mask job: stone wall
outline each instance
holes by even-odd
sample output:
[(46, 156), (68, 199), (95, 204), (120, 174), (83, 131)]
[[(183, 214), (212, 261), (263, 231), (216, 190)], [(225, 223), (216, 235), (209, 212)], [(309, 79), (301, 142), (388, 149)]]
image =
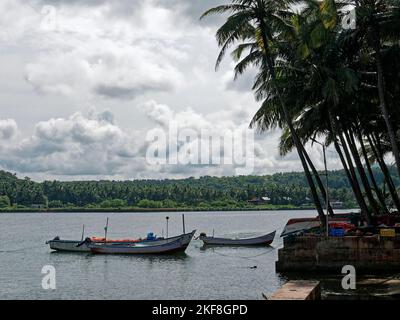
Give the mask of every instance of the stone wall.
[(390, 271), (400, 271), (400, 237), (392, 238), (383, 238), (379, 236), (357, 237), (358, 236), (332, 237), (327, 238), (314, 236), (301, 236), (296, 238), (286, 237), (284, 240), (284, 247), (278, 251), (278, 260), (276, 263), (276, 269), (278, 272), (291, 271), (330, 271), (341, 272), (343, 265), (353, 265), (357, 271), (377, 271), (381, 272)]

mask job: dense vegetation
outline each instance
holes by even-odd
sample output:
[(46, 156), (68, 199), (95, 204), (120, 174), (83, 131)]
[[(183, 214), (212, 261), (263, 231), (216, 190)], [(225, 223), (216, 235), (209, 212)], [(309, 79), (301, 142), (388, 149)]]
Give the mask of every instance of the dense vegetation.
[[(233, 208), (253, 207), (247, 200), (267, 196), (271, 200), (262, 208), (292, 208), (304, 206), (312, 207), (311, 197), (307, 181), (302, 173), (283, 173), (266, 176), (212, 177), (191, 178), (179, 180), (146, 180), (124, 181), (77, 181), (73, 182), (45, 181), (40, 183), (32, 181), (28, 178), (20, 179), (8, 172), (0, 171), (0, 208), (7, 209), (12, 207), (16, 210), (40, 205), (44, 208), (72, 208), (76, 207), (89, 209), (100, 208), (125, 208), (129, 207), (152, 208)], [(329, 175), (331, 198), (344, 203), (346, 207), (353, 207), (357, 205), (344, 171), (331, 171)], [(375, 171), (377, 182), (383, 186), (384, 178), (379, 169)], [(400, 185), (398, 178), (395, 182)]]
[[(317, 143), (334, 146), (340, 158), (352, 192), (367, 221), (372, 222), (371, 216), (389, 213), (386, 195), (371, 167), (376, 163), (383, 173), (389, 195), (396, 208), (400, 212), (400, 200), (394, 181), (400, 174), (400, 105), (400, 0), (231, 0), (229, 4), (218, 6), (207, 11), (203, 17), (213, 14), (228, 14), (227, 21), (217, 30), (216, 37), (221, 50), (217, 60), (217, 68), (228, 51), (232, 49), (232, 57), (237, 63), (234, 70), (237, 77), (250, 68), (258, 70), (253, 87), (256, 99), (260, 102), (260, 109), (253, 118), (252, 125), (263, 131), (278, 127), (282, 129), (280, 151), (283, 156), (292, 150), (297, 150), (314, 203), (323, 224), (325, 225), (323, 196), (325, 192), (323, 182), (304, 146), (309, 142)], [(386, 155), (393, 157), (396, 170), (389, 173)], [(348, 14), (352, 10), (354, 17)]]

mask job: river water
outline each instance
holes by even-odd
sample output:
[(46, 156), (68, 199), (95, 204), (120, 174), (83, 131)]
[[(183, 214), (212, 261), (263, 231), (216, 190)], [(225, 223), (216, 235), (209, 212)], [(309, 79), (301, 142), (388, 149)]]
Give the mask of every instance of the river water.
[[(274, 271), (277, 258), (277, 249), (282, 246), (282, 240), (279, 236), (289, 218), (316, 217), (315, 211), (301, 211), (205, 212), (185, 212), (186, 231), (196, 230), (211, 235), (214, 228), (216, 236), (237, 237), (247, 237), (259, 235), (277, 230), (277, 235), (271, 247), (252, 248), (246, 247), (233, 247), (203, 248), (201, 240), (193, 240), (184, 255), (164, 256), (146, 256), (102, 255), (52, 252), (44, 242), (59, 235), (63, 239), (80, 239), (83, 223), (86, 227), (86, 236), (103, 236), (106, 218), (110, 217), (108, 238), (123, 238), (144, 237), (150, 231), (160, 235), (166, 232), (165, 213), (12, 213), (0, 214), (0, 299), (262, 299), (262, 292), (269, 296), (288, 279)], [(54, 266), (56, 273), (56, 290), (46, 290), (42, 289), (42, 268), (46, 265)], [(181, 213), (169, 213), (169, 237), (182, 233)]]

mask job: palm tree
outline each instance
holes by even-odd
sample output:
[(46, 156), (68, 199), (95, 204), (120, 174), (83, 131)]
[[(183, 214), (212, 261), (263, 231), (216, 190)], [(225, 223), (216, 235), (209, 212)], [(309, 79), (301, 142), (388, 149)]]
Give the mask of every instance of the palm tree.
[[(260, 71), (256, 78), (253, 88), (256, 92), (256, 100), (261, 100), (266, 96), (274, 96), (279, 104), (279, 113), (290, 132), (304, 170), (312, 195), (315, 205), (323, 225), (326, 225), (323, 211), (316, 187), (305, 156), (306, 152), (297, 134), (292, 121), (292, 115), (282, 96), (282, 89), (278, 84), (278, 78), (276, 70), (276, 66), (278, 59), (282, 58), (278, 49), (281, 45), (282, 35), (289, 36), (294, 30), (288, 23), (291, 13), (290, 6), (300, 2), (291, 0), (231, 0), (230, 4), (218, 6), (203, 13), (202, 18), (212, 14), (231, 13), (224, 24), (220, 27), (216, 34), (217, 41), (222, 49), (217, 59), (216, 67), (218, 67), (226, 52), (233, 44), (240, 43), (233, 52), (234, 58), (239, 61), (235, 69), (236, 75), (243, 73), (250, 65), (259, 67)], [(242, 59), (244, 52), (249, 53)]]
[[(232, 55), (237, 62), (235, 73), (236, 78), (252, 65), (259, 70), (253, 86), (257, 100), (263, 103), (251, 123), (262, 131), (278, 127), (283, 129), (280, 144), (280, 153), (284, 155), (296, 147), (319, 214), (322, 220), (323, 214), (316, 186), (324, 195), (324, 188), (317, 171), (304, 147), (312, 138), (325, 138), (326, 145), (333, 144), (338, 154), (357, 200), (368, 221), (372, 221), (371, 213), (375, 214), (388, 213), (384, 193), (376, 180), (372, 166), (374, 162), (378, 163), (395, 206), (400, 210), (400, 199), (384, 159), (384, 154), (393, 153), (397, 164), (396, 148), (398, 143), (396, 133), (400, 131), (400, 109), (398, 105), (400, 98), (400, 87), (398, 83), (400, 68), (400, 44), (399, 40), (400, 14), (398, 0), (360, 0), (355, 2), (350, 0), (303, 0), (301, 12), (297, 14), (290, 10), (290, 5), (299, 2), (270, 0), (232, 0), (231, 4), (220, 6), (209, 10), (204, 15), (227, 12), (231, 15), (216, 33), (221, 50), (216, 63), (217, 68), (228, 50), (235, 45)], [(343, 30), (339, 23), (342, 14), (338, 9), (349, 3), (357, 5), (357, 30)]]
[[(303, 144), (318, 135), (327, 137), (327, 142), (334, 142), (357, 199), (368, 220), (371, 221), (370, 213), (364, 200), (354, 167), (353, 162), (354, 160), (368, 199), (376, 214), (380, 213), (367, 178), (359, 156), (355, 148), (353, 133), (345, 130), (343, 111), (348, 114), (348, 106), (352, 106), (351, 98), (356, 92), (359, 82), (356, 73), (349, 66), (340, 46), (336, 24), (336, 7), (328, 7), (328, 0), (325, 8), (314, 1), (308, 1), (309, 6), (300, 14), (293, 17), (292, 22), (295, 27), (298, 42), (297, 47), (291, 48), (290, 52), (298, 52), (279, 69), (280, 79), (284, 78), (285, 88), (283, 97), (287, 104), (293, 105), (295, 118), (294, 124), (297, 133)], [(277, 103), (272, 97), (268, 97), (253, 121), (263, 122), (264, 127), (270, 127), (277, 118), (276, 107)], [(290, 130), (286, 129), (282, 135), (280, 149), (284, 155), (294, 147)], [(339, 135), (342, 146), (340, 147), (336, 137)], [(341, 152), (341, 148), (345, 151), (346, 160)]]
[(394, 126), (395, 118), (391, 110), (396, 108), (392, 105), (390, 109), (388, 102), (387, 84), (382, 54), (388, 49), (388, 42), (396, 42), (400, 41), (400, 35), (398, 31), (400, 28), (400, 5), (398, 0), (357, 0), (355, 1), (348, 1), (356, 7), (357, 19), (357, 28), (348, 32), (349, 39), (353, 42), (360, 42), (371, 49), (371, 54), (374, 55), (377, 74), (377, 86), (380, 104), (380, 108), (385, 122), (393, 154), (399, 175), (400, 175), (400, 161), (399, 140)]

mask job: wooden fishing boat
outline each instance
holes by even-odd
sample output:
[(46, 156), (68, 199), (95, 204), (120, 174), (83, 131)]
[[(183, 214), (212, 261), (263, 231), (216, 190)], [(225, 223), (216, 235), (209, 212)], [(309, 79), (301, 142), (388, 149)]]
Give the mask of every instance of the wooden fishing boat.
[(97, 244), (95, 243), (103, 244), (105, 243), (109, 245), (127, 245), (143, 243), (144, 244), (161, 244), (170, 242), (178, 239), (183, 236), (181, 235), (169, 238), (165, 238), (159, 237), (160, 238), (128, 239), (107, 239), (94, 237), (90, 238), (86, 238), (84, 241), (80, 240), (63, 240), (58, 237), (55, 238), (46, 242), (50, 247), (50, 249), (57, 251), (70, 252), (84, 252), (88, 253), (92, 251), (90, 249), (87, 244)]
[(89, 243), (88, 246), (93, 254), (169, 254), (181, 252), (185, 251), (193, 237), (195, 233), (195, 230), (190, 233), (181, 235), (174, 240), (169, 239), (169, 241), (159, 242), (146, 243), (122, 244), (113, 244)]
[(52, 240), (46, 241), (46, 244), (48, 244), (51, 250), (66, 252), (90, 252), (90, 249), (85, 245), (79, 246), (79, 244), (83, 241), (77, 240), (62, 240), (57, 237)]
[[(312, 218), (301, 218), (289, 219), (282, 233), (281, 232), (281, 237), (288, 236), (288, 235), (313, 229), (321, 227), (321, 222), (319, 217)], [(351, 223), (354, 216), (354, 214), (335, 214), (335, 216), (329, 218), (329, 225), (337, 223)]]
[[(57, 237), (52, 240), (45, 242), (51, 247), (49, 248), (56, 251), (77, 252), (90, 252), (90, 250), (87, 246), (86, 243), (82, 245), (82, 240), (62, 240)], [(139, 239), (128, 241), (126, 240), (122, 241), (112, 240), (102, 241), (92, 240), (92, 238), (86, 238), (86, 242), (90, 241), (96, 243), (103, 243), (105, 242), (111, 244), (127, 244), (145, 242), (149, 241), (145, 239)], [(161, 239), (156, 240), (150, 240), (153, 241), (157, 241)]]
[(143, 239), (142, 238), (136, 239), (111, 239), (107, 238), (107, 234), (109, 222), (109, 218), (106, 219), (105, 233), (104, 237), (98, 237), (86, 238), (84, 241), (85, 225), (83, 225), (82, 234), (82, 240), (62, 240), (58, 237), (56, 237), (52, 240), (47, 241), (46, 244), (48, 244), (52, 250), (70, 252), (90, 252), (92, 251), (89, 245), (94, 246), (92, 245), (100, 244), (110, 246), (117, 246), (124, 247), (122, 246), (143, 245), (162, 245), (177, 241), (181, 241), (185, 242), (189, 234), (185, 234), (185, 221), (184, 216), (182, 213), (183, 234), (175, 237), (168, 238), (168, 224), (169, 216), (166, 217), (167, 225), (167, 238), (160, 237), (156, 237), (152, 232), (148, 233), (147, 237)]
[(262, 236), (252, 238), (236, 239), (225, 238), (209, 237), (204, 233), (200, 234), (199, 239), (203, 241), (205, 245), (215, 245), (238, 246), (261, 245), (269, 245), (273, 242), (276, 232), (277, 231), (274, 231), (270, 233)]

